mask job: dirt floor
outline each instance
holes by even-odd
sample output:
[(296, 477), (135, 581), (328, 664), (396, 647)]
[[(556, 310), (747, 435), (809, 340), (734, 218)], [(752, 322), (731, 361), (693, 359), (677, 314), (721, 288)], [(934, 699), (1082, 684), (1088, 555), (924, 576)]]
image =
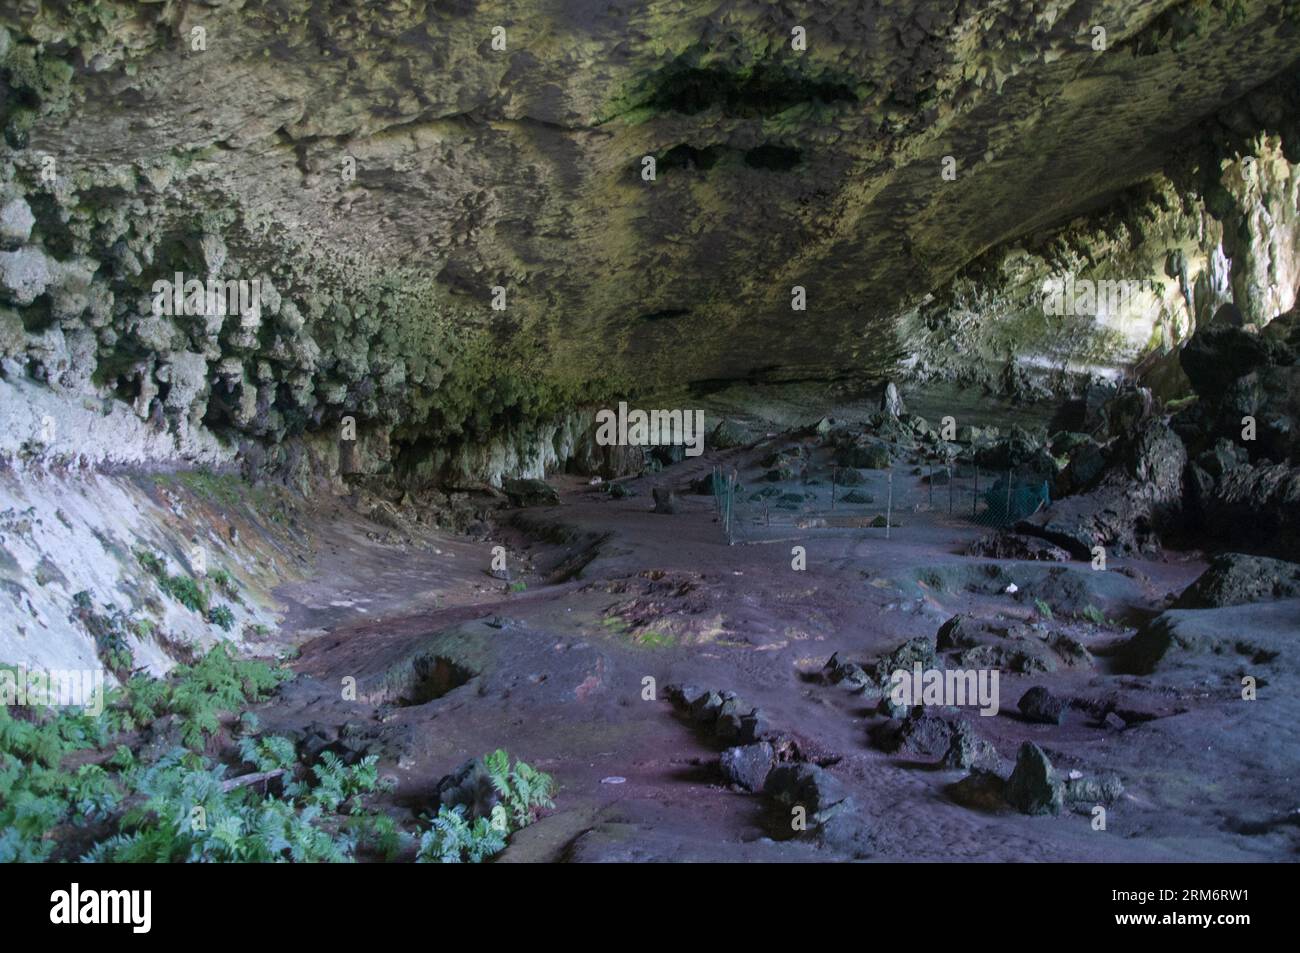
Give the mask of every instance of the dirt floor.
[[(759, 461), (799, 439), (782, 434), (745, 449), (714, 452), (624, 483), (635, 494), (620, 500), (578, 478), (557, 478), (561, 505), (501, 512), (497, 532), (484, 541), (431, 534), (418, 545), (388, 544), (341, 517), (318, 542), (318, 573), (276, 591), (286, 610), (282, 636), (302, 646), (296, 678), (262, 714), (267, 728), (365, 737), (397, 780), (393, 811), (425, 812), (436, 781), (468, 759), (501, 746), (558, 779), (556, 809), (514, 837), (501, 861), (732, 860), (1232, 861), (1294, 859), (1297, 852), (1297, 671), (1288, 654), (1257, 649), (1300, 632), (1300, 600), (1201, 612), (1196, 619), (1253, 643), (1261, 685), (1259, 701), (1241, 700), (1241, 653), (1179, 654), (1148, 677), (1119, 673), (1114, 651), (1205, 568), (1196, 554), (1168, 553), (1161, 562), (1111, 559), (1103, 572), (1084, 562), (1019, 562), (961, 555), (969, 543), (989, 532), (970, 519), (971, 493), (957, 481), (950, 510), (946, 485), (928, 489), (928, 470), (867, 471), (866, 504), (830, 503), (830, 461), (812, 449), (807, 475), (770, 485)], [(876, 694), (834, 683), (823, 667), (833, 655), (866, 668), (913, 636), (929, 637), (957, 613), (994, 632), (992, 651), (1049, 660), (1000, 671), (1000, 711), (992, 717), (960, 713), (995, 749), (1005, 778), (1023, 741), (1037, 742), (1062, 778), (1117, 776), (1123, 787), (1097, 827), (1095, 805), (1074, 804), (1057, 815), (1027, 816), (1004, 805), (976, 807), (954, 787), (968, 774), (908, 747), (890, 753), (878, 740), (890, 725)], [(674, 684), (736, 693), (788, 742), (785, 756), (821, 768), (852, 805), (852, 842), (793, 830), (788, 803), (728, 783), (719, 765), (723, 742), (672, 701)], [(688, 490), (716, 466), (735, 470), (743, 484), (729, 546), (713, 497)], [(1016, 706), (1033, 685), (1071, 702), (1061, 725), (1030, 722)], [(676, 513), (652, 513), (655, 485), (677, 488)], [(490, 570), (496, 544), (509, 549), (510, 580)], [(888, 506), (897, 524), (889, 529), (861, 525)], [(779, 511), (771, 503), (786, 494), (804, 496)], [(806, 569), (796, 569), (797, 546), (806, 550)]]

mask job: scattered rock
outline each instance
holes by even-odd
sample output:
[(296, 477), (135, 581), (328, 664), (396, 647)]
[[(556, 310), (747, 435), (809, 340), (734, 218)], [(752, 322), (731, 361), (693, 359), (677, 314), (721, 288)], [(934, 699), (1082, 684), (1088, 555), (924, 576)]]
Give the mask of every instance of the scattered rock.
[(975, 647), (980, 644), (985, 631), (981, 624), (967, 616), (958, 614), (945, 622), (939, 629), (936, 636), (936, 646), (938, 650), (945, 651)]
[(1121, 797), (1125, 789), (1118, 776), (1111, 774), (1098, 777), (1089, 777), (1069, 778), (1064, 781), (1064, 802), (1072, 807), (1088, 809), (1097, 805), (1110, 806)]
[(941, 761), (944, 768), (966, 770), (974, 768), (993, 770), (1001, 766), (1001, 758), (993, 744), (979, 736), (969, 721), (965, 719), (957, 719), (952, 725), (949, 746)]
[(1018, 637), (995, 643), (985, 643), (962, 652), (958, 657), (958, 665), (963, 668), (1008, 670), (1023, 674), (1046, 674), (1057, 670), (1058, 664), (1055, 656), (1041, 641)]
[(1064, 633), (1054, 632), (1048, 635), (1047, 644), (1062, 660), (1069, 667), (1092, 667), (1094, 663), (1093, 655), (1087, 647), (1077, 639)]
[(805, 763), (778, 764), (768, 775), (763, 791), (782, 809), (782, 819), (789, 818), (794, 807), (801, 807), (805, 811), (809, 831), (822, 847), (856, 858), (869, 857), (874, 851), (872, 831), (861, 815), (859, 806), (847, 795), (841, 782), (822, 767)]
[(998, 774), (991, 770), (974, 768), (967, 777), (948, 787), (947, 792), (954, 802), (971, 809), (988, 812), (998, 812), (1005, 811), (1007, 806), (1006, 791), (1006, 781)]
[(656, 486), (652, 490), (654, 505), (653, 513), (673, 516), (677, 511), (677, 502), (675, 494), (668, 488)]
[(912, 758), (937, 759), (945, 757), (953, 745), (958, 719), (948, 718), (921, 706), (916, 706), (901, 721), (874, 726), (871, 739), (883, 751)]
[(835, 684), (841, 684), (855, 691), (861, 691), (873, 684), (871, 678), (863, 668), (856, 663), (840, 661), (837, 652), (828, 660), (823, 669), (829, 681)]
[(1026, 741), (1019, 750), (1015, 767), (1006, 784), (1005, 793), (1007, 801), (1020, 812), (1028, 815), (1059, 814), (1063, 805), (1064, 795), (1063, 787), (1045, 753), (1035, 743)]
[(1067, 551), (1044, 539), (1011, 532), (999, 532), (974, 540), (966, 549), (967, 555), (1001, 559), (1065, 562), (1071, 558)]
[(730, 748), (721, 753), (721, 767), (724, 775), (730, 783), (736, 784), (752, 792), (761, 792), (774, 761), (774, 751), (772, 745), (764, 741)]
[(901, 669), (909, 673), (913, 671), (914, 665), (919, 662), (923, 670), (941, 668), (942, 664), (936, 652), (935, 642), (930, 638), (923, 636), (917, 636), (904, 643), (892, 652), (878, 660), (872, 671), (876, 683), (883, 688), (889, 685), (893, 672)]
[(694, 686), (667, 686), (666, 695), (680, 708), (686, 711), (692, 720), (704, 728), (717, 739), (727, 745), (746, 745), (759, 741), (766, 741), (776, 744), (780, 739), (759, 710), (747, 705), (735, 693), (701, 689)]
[(1023, 695), (1018, 703), (1019, 710), (1029, 721), (1046, 724), (1062, 724), (1069, 704), (1051, 694), (1049, 690), (1042, 686), (1033, 686)]

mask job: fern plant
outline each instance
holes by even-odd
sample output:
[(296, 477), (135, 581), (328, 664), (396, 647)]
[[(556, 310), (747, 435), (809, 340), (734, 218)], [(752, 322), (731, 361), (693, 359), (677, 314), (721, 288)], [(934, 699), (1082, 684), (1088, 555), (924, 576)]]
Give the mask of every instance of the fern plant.
[(429, 829), (420, 836), (417, 863), (479, 863), (503, 850), (506, 844), (507, 833), (486, 818), (479, 818), (472, 822), (467, 820), (465, 806), (450, 808), (443, 806), (431, 821)]
[(515, 829), (531, 824), (540, 808), (554, 808), (552, 798), (554, 783), (550, 775), (538, 771), (522, 761), (516, 761), (512, 769), (510, 765), (510, 755), (503, 749), (499, 749), (483, 757), (482, 762), (493, 786), (507, 810)]
[(480, 817), (471, 821), (463, 804), (453, 808), (443, 805), (431, 820), (429, 828), (420, 836), (417, 862), (481, 862), (503, 850), (510, 835), (532, 823), (541, 809), (553, 807), (554, 780), (521, 761), (516, 761), (512, 768), (509, 754), (503, 749), (497, 749), (481, 758), (482, 767), (500, 800), (489, 817)]

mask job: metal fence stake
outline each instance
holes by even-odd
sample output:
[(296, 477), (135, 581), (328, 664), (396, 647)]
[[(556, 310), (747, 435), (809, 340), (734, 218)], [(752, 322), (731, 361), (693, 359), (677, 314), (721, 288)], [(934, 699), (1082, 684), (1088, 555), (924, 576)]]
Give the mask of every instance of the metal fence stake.
[(1011, 521), (1012, 474), (1012, 472), (1009, 468), (1007, 479), (1006, 507), (1004, 515), (1004, 525), (1010, 525)]
[(891, 531), (892, 519), (892, 497), (893, 493), (892, 480), (892, 468), (888, 473), (888, 490), (886, 520), (886, 531), (885, 538), (889, 540)]

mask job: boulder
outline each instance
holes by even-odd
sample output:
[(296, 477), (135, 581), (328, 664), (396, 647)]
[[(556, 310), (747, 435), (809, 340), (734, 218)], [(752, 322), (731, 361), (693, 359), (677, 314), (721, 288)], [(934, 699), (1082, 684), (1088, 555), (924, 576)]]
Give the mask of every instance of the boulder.
[(708, 436), (706, 445), (710, 449), (721, 450), (744, 446), (751, 442), (748, 431), (736, 422), (729, 419), (723, 419)]
[(1276, 351), (1265, 338), (1234, 327), (1219, 327), (1212, 324), (1197, 331), (1185, 345), (1180, 353), (1180, 365), (1196, 393), (1207, 401), (1215, 402), (1224, 397), (1233, 383), (1250, 372), (1273, 361)]
[(824, 666), (823, 670), (828, 680), (834, 684), (841, 684), (855, 691), (861, 691), (869, 687), (872, 683), (872, 679), (860, 665), (852, 662), (841, 661), (835, 652)]
[(1001, 559), (1064, 562), (1070, 559), (1070, 552), (1042, 538), (1009, 532), (998, 532), (978, 539), (969, 544), (966, 550), (967, 555)]
[(774, 762), (774, 751), (772, 745), (764, 740), (750, 744), (728, 748), (721, 753), (721, 767), (724, 777), (730, 782), (753, 792), (761, 792)]
[(1016, 810), (1028, 815), (1059, 814), (1064, 803), (1064, 789), (1045, 753), (1035, 743), (1026, 741), (1019, 750), (1014, 770), (1007, 780), (1005, 792), (1007, 800)]
[(872, 443), (864, 445), (854, 445), (843, 448), (837, 453), (836, 460), (839, 465), (843, 467), (873, 469), (888, 469), (891, 464), (891, 456), (887, 447), (879, 443)]
[(924, 670), (942, 667), (933, 639), (925, 636), (917, 636), (905, 642), (892, 652), (880, 658), (872, 670), (875, 680), (882, 688), (888, 686), (893, 672), (901, 669), (911, 674), (915, 663), (919, 662)]
[(1119, 777), (1111, 774), (1094, 777), (1067, 778), (1064, 782), (1064, 800), (1067, 805), (1086, 810), (1098, 805), (1109, 806), (1119, 799), (1123, 793), (1124, 787)]
[(994, 442), (977, 448), (974, 456), (975, 462), (982, 470), (992, 470), (1004, 474), (1009, 470), (1015, 471), (1020, 478), (1025, 479), (1031, 476), (1054, 477), (1059, 467), (1043, 441), (1018, 426), (1013, 426), (1006, 437), (1000, 438)]
[(529, 478), (525, 479), (504, 479), (502, 488), (512, 504), (518, 507), (547, 506), (560, 504), (559, 496), (557, 491), (543, 480)]
[(1054, 695), (1043, 686), (1033, 686), (1023, 695), (1018, 703), (1019, 710), (1026, 719), (1033, 722), (1058, 725), (1063, 723), (1068, 704)]
[(1150, 419), (1122, 445), (1113, 464), (1095, 488), (1086, 493), (1061, 499), (1016, 524), (1016, 531), (1039, 536), (1065, 548), (1078, 558), (1089, 559), (1093, 546), (1102, 545), (1111, 553), (1155, 553), (1160, 547), (1160, 531), (1180, 523), (1183, 498), (1183, 475), (1188, 461), (1185, 447), (1175, 432), (1163, 420)]
[(654, 503), (653, 513), (671, 516), (677, 512), (677, 501), (675, 495), (670, 488), (656, 486), (651, 489)]
[(961, 720), (943, 716), (918, 704), (900, 720), (875, 726), (872, 731), (872, 739), (879, 748), (885, 752), (920, 759), (940, 759), (946, 756), (953, 744), (956, 725)]
[(1001, 757), (992, 743), (980, 737), (967, 719), (956, 719), (952, 724), (949, 746), (941, 761), (943, 767), (956, 770), (969, 770), (974, 768), (996, 770), (1001, 764)]
[(1208, 500), (1200, 508), (1200, 517), (1206, 533), (1219, 544), (1255, 548), (1263, 554), (1300, 561), (1300, 468), (1282, 464), (1240, 465), (1229, 472), (1215, 484)]
[(936, 636), (937, 650), (944, 651), (975, 647), (987, 636), (983, 625), (965, 615), (958, 614), (946, 621), (939, 629)]
[[(1300, 670), (1300, 653), (1296, 652), (1295, 632), (1300, 624), (1300, 599), (1281, 599), (1208, 609), (1169, 609), (1145, 623), (1132, 638), (1121, 645), (1115, 655), (1116, 670), (1123, 673), (1146, 675), (1187, 667), (1203, 669), (1197, 677), (1226, 678), (1239, 686), (1241, 672), (1258, 673), (1266, 666), (1294, 671)], [(1174, 677), (1186, 680), (1188, 673), (1174, 671)]]
[(1006, 782), (996, 771), (975, 767), (967, 777), (949, 787), (947, 793), (955, 803), (976, 810), (994, 813), (1006, 810)]
[(1212, 608), (1300, 596), (1300, 564), (1286, 561), (1237, 553), (1223, 553), (1214, 557), (1206, 571), (1185, 590), (1174, 604), (1174, 608), (1186, 609), (1199, 608)]

